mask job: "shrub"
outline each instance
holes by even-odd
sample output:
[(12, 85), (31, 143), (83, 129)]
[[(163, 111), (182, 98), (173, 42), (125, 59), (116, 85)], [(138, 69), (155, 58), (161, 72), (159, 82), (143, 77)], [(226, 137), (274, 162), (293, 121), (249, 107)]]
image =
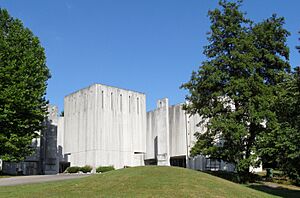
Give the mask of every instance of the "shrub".
[(114, 170), (116, 169), (112, 166), (101, 166), (97, 168), (96, 171), (98, 173), (102, 172), (100, 173), (102, 173)]
[(244, 181), (254, 182), (263, 180), (262, 179), (262, 177), (256, 174), (250, 173), (250, 171), (248, 175), (239, 175), (238, 173), (225, 171), (204, 171), (204, 172), (212, 175), (215, 176), (225, 179), (232, 182), (239, 183), (244, 183)]
[(81, 167), (75, 166), (71, 167), (68, 167), (66, 170), (67, 173), (79, 173), (77, 172), (81, 171)]
[(86, 165), (82, 167), (81, 166), (80, 171), (82, 171), (84, 173), (91, 172), (93, 168), (92, 166)]

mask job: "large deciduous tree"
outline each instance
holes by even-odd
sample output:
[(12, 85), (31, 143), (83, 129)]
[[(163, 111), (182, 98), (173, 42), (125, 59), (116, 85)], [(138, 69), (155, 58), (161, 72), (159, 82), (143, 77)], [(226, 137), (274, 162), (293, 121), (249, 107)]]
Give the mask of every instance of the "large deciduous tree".
[(20, 20), (12, 18), (5, 9), (0, 9), (0, 159), (7, 161), (19, 161), (31, 153), (31, 145), (32, 139), (38, 136), (38, 133), (43, 127), (42, 123), (45, 117), (47, 100), (45, 100), (46, 82), (50, 77), (49, 71), (46, 65), (46, 59), (43, 47), (42, 48), (38, 38), (27, 28), (25, 28)]
[(292, 75), (285, 82), (281, 84), (282, 90), (278, 98), (277, 104), (274, 109), (277, 114), (277, 118), (279, 122), (278, 127), (273, 131), (264, 137), (265, 143), (263, 147), (259, 149), (265, 162), (269, 163), (276, 164), (278, 168), (282, 170), (285, 174), (295, 181), (300, 186), (300, 147), (299, 143), (300, 137), (300, 70), (298, 66)]
[[(264, 137), (265, 143), (259, 150), (265, 163), (276, 165), (280, 169), (288, 176), (295, 181), (296, 184), (300, 185), (300, 146), (299, 142), (300, 138), (300, 68), (296, 67), (294, 72), (282, 83), (280, 85), (282, 90), (278, 96), (277, 100), (277, 104), (274, 108), (275, 113), (276, 111), (278, 122), (278, 127), (270, 133), (266, 134), (265, 139)], [(300, 47), (296, 47), (296, 48), (300, 50)]]
[(279, 89), (277, 85), (284, 80), (290, 69), (288, 61), (289, 55), (289, 50), (286, 44), (286, 37), (290, 34), (283, 27), (284, 19), (274, 15), (268, 19), (260, 23), (255, 24), (250, 20), (246, 18), (244, 13), (239, 10), (242, 1), (232, 2), (220, 1), (219, 4), (222, 8), (213, 10), (208, 13), (211, 23), (211, 30), (208, 40), (210, 44), (203, 49), (208, 61), (204, 61), (197, 72), (193, 72), (190, 81), (181, 86), (190, 91), (186, 98), (190, 102), (184, 107), (190, 114), (199, 114), (206, 122), (207, 130), (203, 133), (196, 133), (197, 141), (191, 151), (192, 155), (202, 154), (236, 164), (236, 169), (240, 176), (248, 175), (250, 165), (256, 167), (261, 159), (257, 150), (264, 142), (264, 134), (273, 130), (277, 125), (276, 113), (272, 109), (275, 103)]

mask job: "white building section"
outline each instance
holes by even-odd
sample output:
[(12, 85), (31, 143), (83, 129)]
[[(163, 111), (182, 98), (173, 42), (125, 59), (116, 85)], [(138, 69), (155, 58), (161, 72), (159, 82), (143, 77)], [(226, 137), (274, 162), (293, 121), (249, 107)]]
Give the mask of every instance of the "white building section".
[(65, 101), (64, 118), (59, 118), (58, 135), (58, 150), (60, 163), (59, 167), (60, 173), (68, 166), (80, 166), (89, 165), (94, 167), (111, 165), (118, 169), (127, 166), (158, 165), (187, 167), (199, 170), (223, 170), (234, 171), (234, 166), (221, 161), (209, 159), (207, 156), (202, 156), (190, 157), (190, 151), (196, 140), (194, 134), (205, 130), (204, 125), (198, 125), (202, 119), (197, 115), (190, 116), (183, 109), (183, 104), (170, 106), (167, 98), (162, 99), (157, 101), (157, 109), (146, 113), (146, 98), (145, 94), (137, 92), (99, 84), (94, 85), (78, 91), (65, 97)]
[(59, 117), (57, 108), (53, 106), (49, 106), (49, 112), (46, 122), (46, 128), (41, 134), (41, 145), (37, 144), (37, 152), (32, 156), (38, 156), (34, 159), (30, 156), (23, 162), (19, 164), (7, 163), (3, 163), (4, 171), (16, 172), (16, 167), (22, 167), (22, 174), (54, 174), (63, 172), (68, 166), (80, 166), (91, 165), (94, 169), (100, 166), (113, 166), (118, 169), (128, 166), (159, 165), (168, 166), (177, 166), (190, 168), (198, 170), (219, 170), (234, 171), (235, 167), (231, 164), (200, 155), (195, 157), (190, 157), (190, 152), (196, 141), (195, 132), (203, 133), (206, 129), (205, 124), (201, 124), (202, 118), (198, 115), (189, 115), (183, 108), (183, 104), (169, 106), (169, 102), (167, 98), (158, 100), (156, 109), (146, 112), (146, 98), (145, 94), (137, 92), (100, 84), (95, 84), (64, 97), (64, 116)]
[(195, 157), (190, 157), (190, 151), (196, 141), (195, 134), (196, 132), (203, 133), (206, 129), (204, 124), (199, 124), (202, 120), (199, 115), (190, 116), (187, 112), (183, 110), (183, 104), (168, 106), (168, 99), (166, 98), (157, 101), (157, 109), (147, 112), (147, 137), (146, 141), (147, 143), (145, 159), (145, 164), (154, 165), (168, 165), (186, 167), (198, 170), (217, 170), (234, 171), (234, 165), (217, 160), (211, 159), (207, 156), (199, 155)]
[(65, 107), (64, 112), (64, 131), (58, 139), (63, 139), (63, 152), (72, 166), (79, 166), (90, 165), (94, 167), (112, 165), (116, 168), (122, 168), (125, 166), (139, 166), (144, 165), (144, 156), (146, 149), (146, 99), (145, 94), (127, 90), (99, 84), (95, 84), (87, 88), (78, 91), (65, 97), (64, 103)]

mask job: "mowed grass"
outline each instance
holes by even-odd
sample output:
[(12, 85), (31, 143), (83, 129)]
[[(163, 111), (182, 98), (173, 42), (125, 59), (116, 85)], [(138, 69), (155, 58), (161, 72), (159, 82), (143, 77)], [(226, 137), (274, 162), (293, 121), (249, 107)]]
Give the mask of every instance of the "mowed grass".
[(139, 167), (123, 169), (78, 179), (55, 182), (51, 182), (36, 184), (32, 184), (4, 187), (0, 187), (0, 197), (20, 197), (24, 198), (57, 197), (69, 197), (74, 198), (78, 197), (82, 198), (86, 197), (90, 198), (95, 197), (181, 197), (228, 197), (232, 198), (237, 197), (249, 198), (260, 197), (274, 197), (272, 195), (248, 188), (245, 186), (233, 183), (223, 179), (204, 173), (183, 168), (150, 166)]
[(12, 176), (0, 175), (0, 179), (3, 178), (7, 178)]

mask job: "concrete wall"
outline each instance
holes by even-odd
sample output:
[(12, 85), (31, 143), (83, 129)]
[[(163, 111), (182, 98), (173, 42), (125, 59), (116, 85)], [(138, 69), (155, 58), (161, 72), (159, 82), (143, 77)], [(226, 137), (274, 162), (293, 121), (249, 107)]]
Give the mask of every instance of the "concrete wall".
[(64, 153), (69, 154), (69, 160), (72, 166), (76, 166), (90, 165), (95, 167), (99, 166), (112, 165), (117, 168), (121, 168), (125, 166), (136, 166), (143, 165), (144, 161), (143, 157), (146, 150), (146, 98), (144, 94), (136, 92), (99, 84), (95, 84), (87, 88), (78, 91), (65, 97), (64, 104), (65, 108), (64, 129)]
[(169, 109), (168, 100), (169, 99), (165, 98), (157, 101), (157, 109), (153, 111), (149, 112), (147, 112), (147, 139), (146, 154), (145, 158), (148, 159), (156, 159), (157, 161), (157, 165), (170, 165), (170, 154), (169, 150), (170, 146), (169, 123)]
[(177, 105), (174, 105), (169, 107), (169, 121), (170, 149), (170, 156), (174, 157), (175, 156), (183, 156), (187, 155), (187, 131), (186, 122), (187, 120), (185, 112), (182, 108), (181, 104)]
[(58, 168), (57, 145), (57, 138), (58, 112), (58, 108), (55, 106), (49, 105), (48, 108), (48, 116), (45, 122), (46, 127), (45, 130), (42, 130), (41, 135), (40, 160), (42, 165), (41, 166), (41, 170), (42, 174), (54, 174), (58, 173)]
[(39, 131), (40, 137), (36, 138), (32, 140), (32, 146), (35, 150), (31, 156), (27, 156), (24, 161), (18, 163), (10, 162), (3, 162), (3, 172), (7, 174), (16, 175), (16, 174), (25, 175), (48, 174), (54, 174), (58, 173), (58, 169), (57, 146), (57, 136), (58, 114), (58, 108), (52, 105), (48, 105), (48, 114), (46, 119), (44, 123), (45, 129), (40, 132)]
[(64, 154), (64, 149), (63, 151), (64, 147), (64, 117), (59, 117), (58, 119), (57, 136), (57, 149), (58, 159), (58, 163), (62, 161), (65, 161)]
[(205, 120), (202, 124), (198, 124), (204, 120), (198, 115), (194, 115), (192, 116), (186, 113), (183, 109), (183, 104), (174, 105), (169, 107), (167, 98), (157, 101), (157, 109), (147, 112), (147, 129), (146, 160), (157, 159), (157, 165), (170, 165), (170, 158), (177, 159), (182, 159), (186, 158), (186, 166), (193, 169), (200, 170), (221, 170), (234, 171), (234, 166), (225, 162), (213, 160), (205, 156), (199, 155), (195, 157), (190, 157), (190, 151), (196, 142), (195, 133), (198, 132), (202, 133), (206, 130), (205, 125)]
[[(191, 147), (192, 147), (195, 141), (194, 133), (202, 129), (201, 127), (197, 127), (196, 125), (200, 120), (200, 116), (195, 116), (189, 117), (186, 113), (182, 108), (182, 104), (168, 106), (168, 99), (165, 98), (157, 101), (157, 109), (147, 112), (147, 136), (146, 159), (154, 159), (158, 156), (163, 154), (169, 158), (179, 156), (187, 156)], [(157, 146), (155, 141), (157, 138)], [(154, 151), (157, 150), (157, 153)]]

